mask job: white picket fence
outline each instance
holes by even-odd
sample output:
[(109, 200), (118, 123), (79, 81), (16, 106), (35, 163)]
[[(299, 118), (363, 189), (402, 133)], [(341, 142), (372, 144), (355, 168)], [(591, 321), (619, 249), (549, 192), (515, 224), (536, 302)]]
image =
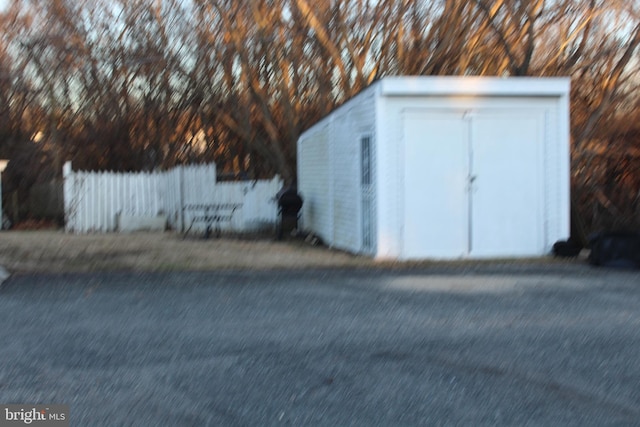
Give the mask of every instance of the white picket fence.
[(165, 172), (137, 173), (94, 172), (72, 171), (71, 163), (67, 162), (63, 168), (65, 221), (67, 231), (81, 233), (118, 231), (118, 217), (124, 215), (131, 217), (148, 218), (165, 217), (169, 227), (183, 232), (191, 226), (191, 231), (205, 230), (205, 222), (193, 222), (194, 217), (203, 214), (189, 208), (195, 205), (227, 204), (239, 206), (231, 213), (231, 220), (218, 223), (222, 232), (252, 232), (272, 229), (277, 219), (276, 193), (282, 188), (283, 181), (277, 176), (270, 180), (231, 182), (216, 182), (216, 165), (179, 166)]

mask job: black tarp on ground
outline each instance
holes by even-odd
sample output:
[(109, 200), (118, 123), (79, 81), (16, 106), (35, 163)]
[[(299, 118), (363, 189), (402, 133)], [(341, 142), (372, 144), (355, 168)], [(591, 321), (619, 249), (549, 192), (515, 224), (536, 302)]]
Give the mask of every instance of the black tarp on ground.
[(589, 263), (596, 266), (600, 266), (624, 268), (640, 268), (640, 232), (614, 231), (612, 232), (603, 232), (592, 235), (589, 240), (589, 244), (591, 251), (589, 257)]

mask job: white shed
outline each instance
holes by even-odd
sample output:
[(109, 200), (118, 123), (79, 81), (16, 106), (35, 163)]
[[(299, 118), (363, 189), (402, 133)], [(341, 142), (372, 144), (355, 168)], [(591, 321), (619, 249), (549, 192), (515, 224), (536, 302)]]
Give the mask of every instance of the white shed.
[(303, 133), (298, 140), (298, 189), (304, 200), (301, 220), (302, 228), (318, 235), (330, 246), (355, 253), (367, 254), (379, 259), (442, 259), (540, 256), (549, 253), (555, 241), (568, 238), (570, 230), (569, 78), (389, 77), (375, 82)]

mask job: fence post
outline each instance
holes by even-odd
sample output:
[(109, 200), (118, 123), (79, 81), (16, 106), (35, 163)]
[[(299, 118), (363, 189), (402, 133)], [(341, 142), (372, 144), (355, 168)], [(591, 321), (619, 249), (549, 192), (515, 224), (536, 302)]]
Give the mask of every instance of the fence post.
[(72, 219), (73, 215), (72, 211), (72, 207), (74, 196), (74, 182), (72, 168), (72, 164), (69, 160), (63, 164), (63, 200), (64, 212), (65, 228), (67, 232), (72, 231), (73, 229)]
[(181, 233), (185, 233), (184, 214), (185, 209), (184, 196), (184, 166), (180, 164), (178, 172), (178, 179), (179, 183), (178, 187), (179, 213), (179, 225)]

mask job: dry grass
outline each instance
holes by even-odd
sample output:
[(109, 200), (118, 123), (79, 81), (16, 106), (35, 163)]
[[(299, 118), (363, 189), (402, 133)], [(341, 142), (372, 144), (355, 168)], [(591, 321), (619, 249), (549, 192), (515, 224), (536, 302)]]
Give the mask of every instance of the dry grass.
[(0, 265), (13, 272), (75, 272), (117, 270), (153, 271), (231, 269), (236, 268), (291, 268), (364, 266), (373, 264), (371, 260), (324, 248), (310, 246), (301, 241), (276, 242), (268, 239), (247, 240), (226, 238), (212, 239), (183, 238), (180, 234), (168, 233), (99, 234), (77, 235), (55, 230), (13, 231), (0, 233)]
[(584, 263), (584, 256), (573, 260), (551, 258), (472, 260), (445, 261), (377, 262), (371, 259), (321, 247), (314, 247), (300, 240), (293, 240), (278, 242), (268, 237), (259, 239), (219, 238), (204, 239), (192, 237), (187, 238), (175, 233), (90, 234), (86, 235), (69, 234), (59, 230), (39, 230), (35, 231), (13, 231), (0, 233), (0, 265), (12, 272), (76, 272), (129, 270), (134, 271), (187, 271), (233, 269), (273, 269), (277, 268), (296, 269), (327, 267), (339, 268), (346, 267), (401, 269), (426, 268), (436, 266), (448, 266), (463, 269), (480, 265), (538, 265)]

